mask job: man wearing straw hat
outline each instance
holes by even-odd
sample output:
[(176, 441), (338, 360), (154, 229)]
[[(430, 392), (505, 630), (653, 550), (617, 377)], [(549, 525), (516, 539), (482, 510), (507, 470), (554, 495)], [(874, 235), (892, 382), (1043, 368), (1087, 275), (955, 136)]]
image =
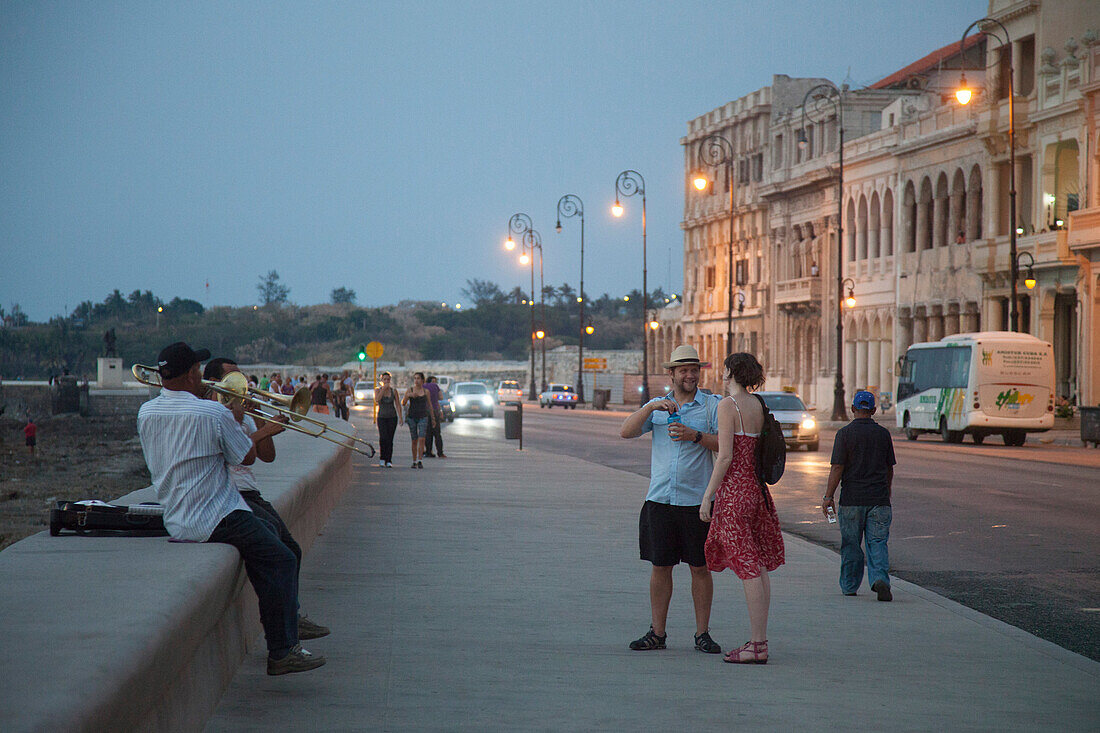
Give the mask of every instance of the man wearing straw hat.
[(706, 566), (704, 547), (709, 525), (699, 519), (698, 511), (713, 468), (712, 452), (718, 449), (717, 406), (721, 398), (698, 389), (701, 365), (697, 351), (692, 346), (680, 345), (673, 350), (670, 360), (662, 365), (669, 373), (672, 391), (650, 401), (623, 421), (620, 433), (623, 438), (636, 438), (647, 432), (652, 433), (650, 486), (639, 518), (640, 558), (652, 563), (650, 586), (652, 625), (644, 636), (630, 644), (631, 650), (658, 650), (666, 648), (666, 622), (673, 589), (673, 567), (683, 560), (690, 567), (696, 624), (695, 649), (707, 653), (720, 653), (722, 648), (709, 636), (709, 622), (713, 590), (712, 578)]

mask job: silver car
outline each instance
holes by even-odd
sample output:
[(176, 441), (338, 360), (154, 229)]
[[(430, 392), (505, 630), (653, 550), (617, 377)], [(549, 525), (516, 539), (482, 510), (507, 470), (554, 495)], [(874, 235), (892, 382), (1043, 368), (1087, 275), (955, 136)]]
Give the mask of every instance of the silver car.
[(815, 419), (797, 394), (779, 391), (765, 392), (758, 392), (781, 426), (788, 449), (795, 449), (799, 446), (806, 445), (809, 451), (817, 451), (819, 447), (819, 428)]

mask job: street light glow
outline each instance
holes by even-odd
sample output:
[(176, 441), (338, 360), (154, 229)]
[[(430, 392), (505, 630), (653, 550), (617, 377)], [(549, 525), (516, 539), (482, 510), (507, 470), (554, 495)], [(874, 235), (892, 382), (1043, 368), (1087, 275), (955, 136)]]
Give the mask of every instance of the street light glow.
[(623, 300), (628, 302), (630, 299), (628, 295), (623, 297)]
[(530, 258), (527, 253), (523, 253), (518, 260), (521, 265), (526, 265), (530, 263)]
[(659, 328), (660, 324), (657, 320), (651, 320), (649, 324), (650, 328), (655, 331)]
[(505, 241), (504, 246), (507, 251), (512, 251), (515, 247), (515, 243), (513, 239), (509, 236)]
[(541, 330), (537, 330), (535, 334), (536, 338), (540, 339), (540, 340), (545, 338), (545, 333), (544, 331), (540, 329)]
[(1033, 274), (1029, 271), (1028, 275), (1024, 281), (1025, 287), (1029, 290), (1033, 289), (1037, 282)]
[(969, 88), (964, 74), (962, 74), (960, 80), (960, 84), (955, 93), (956, 98), (959, 104), (966, 105), (970, 102), (973, 96), (973, 90)]
[(693, 185), (698, 191), (702, 191), (706, 189), (709, 183), (708, 179), (705, 175), (701, 173), (697, 173), (693, 179)]
[(586, 325), (585, 330), (586, 334), (591, 335), (593, 334), (595, 330), (594, 326), (590, 325)]
[(624, 209), (619, 201), (616, 201), (614, 205), (611, 208), (611, 213), (616, 217), (620, 217), (624, 214)]

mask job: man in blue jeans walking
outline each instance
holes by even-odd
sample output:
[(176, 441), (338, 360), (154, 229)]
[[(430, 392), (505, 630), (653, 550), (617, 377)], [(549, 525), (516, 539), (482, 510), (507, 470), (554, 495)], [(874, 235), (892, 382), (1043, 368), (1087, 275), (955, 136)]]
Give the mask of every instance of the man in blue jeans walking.
[(876, 409), (874, 394), (859, 390), (853, 397), (852, 408), (854, 419), (838, 431), (835, 437), (827, 486), (822, 502), (822, 512), (827, 516), (830, 509), (835, 509), (833, 498), (839, 484), (841, 492), (838, 516), (842, 539), (840, 583), (842, 592), (848, 596), (855, 596), (863, 578), (863, 567), (866, 560), (868, 578), (879, 601), (891, 601), (888, 548), (887, 544), (892, 516), (890, 500), (895, 459), (890, 432), (872, 419)]

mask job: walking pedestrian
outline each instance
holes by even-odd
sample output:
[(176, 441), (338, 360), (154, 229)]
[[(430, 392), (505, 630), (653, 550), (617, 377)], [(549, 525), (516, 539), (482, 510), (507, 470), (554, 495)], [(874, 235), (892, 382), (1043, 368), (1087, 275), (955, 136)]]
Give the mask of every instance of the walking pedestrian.
[(24, 429), (25, 439), (25, 443), (29, 453), (33, 457), (35, 456), (36, 446), (37, 427), (32, 418), (28, 415)]
[[(439, 398), (441, 390), (434, 375), (429, 375), (424, 386), (429, 393), (434, 419), (431, 424), (426, 440), (425, 457), (433, 457), (437, 455), (441, 458), (447, 458), (443, 451), (443, 444), (441, 430), (443, 419)], [(435, 453), (433, 453), (433, 440), (435, 448)]]
[(718, 456), (700, 506), (699, 517), (710, 524), (705, 549), (708, 569), (717, 573), (730, 568), (741, 579), (748, 608), (751, 636), (748, 642), (725, 655), (724, 662), (740, 664), (766, 664), (768, 660), (767, 624), (771, 593), (769, 574), (784, 563), (784, 547), (777, 514), (767, 488), (756, 476), (756, 448), (764, 422), (763, 402), (750, 393), (764, 385), (764, 373), (761, 365), (751, 353), (740, 352), (726, 356), (723, 379), (728, 394), (718, 405)]
[(423, 469), (422, 458), (424, 452), (426, 439), (431, 422), (435, 419), (430, 407), (430, 398), (429, 393), (425, 388), (425, 378), (423, 372), (415, 372), (413, 384), (405, 393), (401, 403), (408, 406), (405, 421), (410, 429), (412, 445), (412, 456), (413, 460), (411, 468), (416, 469)]
[[(874, 394), (867, 391), (857, 391), (852, 400), (853, 420), (838, 431), (835, 437), (827, 486), (822, 501), (822, 511), (827, 517), (830, 509), (837, 512), (841, 534), (841, 556), (840, 587), (845, 596), (855, 596), (862, 582), (865, 562), (871, 589), (880, 601), (892, 601), (889, 577), (888, 535), (892, 519), (891, 497), (895, 458), (890, 432), (873, 420), (876, 407)], [(834, 495), (839, 484), (841, 493), (839, 511), (834, 507)]]
[(650, 579), (651, 625), (647, 633), (629, 645), (631, 650), (658, 650), (666, 648), (666, 624), (673, 588), (673, 567), (682, 561), (689, 565), (696, 624), (695, 649), (708, 653), (721, 653), (721, 648), (708, 634), (713, 591), (713, 583), (704, 553), (708, 525), (700, 519), (699, 512), (705, 486), (713, 465), (711, 452), (718, 449), (717, 396), (698, 389), (701, 365), (697, 351), (692, 346), (682, 345), (673, 350), (670, 360), (662, 365), (668, 371), (672, 385), (671, 392), (646, 403), (623, 422), (619, 434), (624, 438), (635, 438), (652, 432), (650, 485), (639, 519), (640, 558), (652, 564)]
[(321, 375), (316, 375), (316, 379), (310, 388), (311, 394), (311, 405), (314, 412), (320, 414), (329, 414), (328, 399), (329, 391), (327, 386)]
[(376, 420), (379, 432), (380, 450), (379, 466), (392, 468), (393, 444), (395, 432), (401, 419), (402, 407), (395, 388), (391, 387), (392, 375), (387, 371), (380, 374), (380, 385), (374, 389), (374, 400), (377, 407), (377, 416)]
[(330, 397), (333, 408), (333, 414), (340, 419), (349, 420), (349, 410), (348, 401), (349, 393), (346, 386), (343, 382), (337, 382), (334, 390), (330, 392)]

